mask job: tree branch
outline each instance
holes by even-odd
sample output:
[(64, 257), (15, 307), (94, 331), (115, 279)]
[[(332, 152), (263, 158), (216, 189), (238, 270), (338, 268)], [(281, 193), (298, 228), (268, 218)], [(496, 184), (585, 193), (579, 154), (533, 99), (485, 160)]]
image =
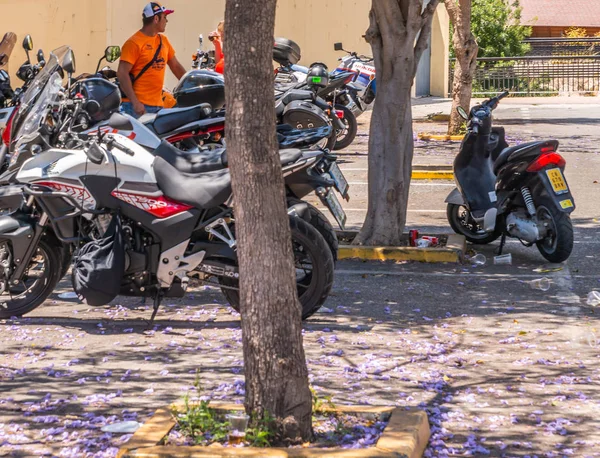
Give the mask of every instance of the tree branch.
[(423, 53), (428, 46), (428, 41), (431, 34), (432, 26), (432, 19), (440, 0), (431, 0), (421, 15), (421, 29), (420, 34), (414, 49), (415, 61), (413, 72), (413, 79), (416, 75), (417, 69), (417, 65)]
[(401, 0), (372, 0), (372, 11), (374, 10), (377, 18), (386, 18), (386, 20), (377, 20), (383, 37), (404, 33), (406, 28), (407, 23), (406, 19), (401, 10), (400, 5)]

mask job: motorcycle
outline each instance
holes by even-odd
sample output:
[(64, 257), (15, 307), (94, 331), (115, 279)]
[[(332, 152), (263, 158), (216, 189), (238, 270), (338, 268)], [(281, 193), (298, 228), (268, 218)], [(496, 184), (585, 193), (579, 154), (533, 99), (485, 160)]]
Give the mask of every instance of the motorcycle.
[[(0, 293), (5, 295), (0, 317), (20, 316), (38, 307), (54, 289), (63, 270), (65, 247), (79, 248), (75, 258), (73, 278), (77, 293), (94, 306), (107, 303), (118, 294), (154, 298), (153, 320), (163, 297), (184, 297), (191, 277), (197, 277), (200, 282), (219, 285), (233, 308), (239, 309), (239, 286), (232, 190), (225, 151), (219, 153), (223, 168), (207, 171), (165, 141), (152, 153), (121, 134), (99, 132), (94, 136), (73, 131), (71, 123), (61, 126), (59, 116), (75, 104), (75, 120), (77, 110), (96, 105), (82, 98), (70, 99), (62, 84), (62, 73), (74, 74), (75, 66), (72, 50), (64, 46), (51, 54), (47, 65), (36, 77), (18, 111), (14, 154), (8, 169), (0, 180), (15, 183), (4, 187), (0, 197), (2, 208), (19, 203), (14, 212), (0, 217)], [(333, 260), (324, 238), (297, 211), (289, 211), (297, 274), (298, 293), (304, 320), (315, 313), (326, 300), (333, 282)], [(280, 156), (284, 175), (294, 173), (301, 150), (281, 150)], [(132, 130), (134, 121), (129, 117), (115, 112), (108, 123), (117, 132)], [(57, 135), (72, 144), (70, 148), (52, 148), (41, 151), (49, 135)], [(85, 276), (85, 264), (91, 260), (96, 262), (93, 276)], [(113, 257), (99, 258), (107, 247)], [(317, 161), (318, 153), (306, 161)], [(106, 262), (116, 267), (107, 270)]]
[(518, 238), (526, 247), (536, 245), (542, 256), (550, 262), (559, 263), (567, 260), (572, 251), (574, 235), (570, 215), (575, 209), (575, 203), (564, 175), (566, 161), (557, 151), (559, 143), (555, 140), (535, 141), (509, 147), (504, 138), (504, 130), (492, 129), (492, 114), (501, 99), (510, 94), (506, 91), (472, 108), (469, 114), (459, 107), (459, 114), (468, 121), (467, 132), (453, 166), (457, 188), (452, 191), (446, 199), (448, 220), (453, 230), (474, 244), (487, 244), (501, 237), (498, 253), (502, 253), (506, 237)]

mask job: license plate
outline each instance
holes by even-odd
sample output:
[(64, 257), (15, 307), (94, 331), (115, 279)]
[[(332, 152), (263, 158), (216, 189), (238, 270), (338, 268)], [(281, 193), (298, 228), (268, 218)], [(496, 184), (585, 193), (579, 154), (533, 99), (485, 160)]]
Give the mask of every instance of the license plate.
[(571, 199), (567, 199), (560, 202), (561, 208), (565, 209), (572, 208), (574, 205)]
[(344, 230), (347, 217), (340, 203), (335, 194), (332, 190), (329, 190), (325, 196), (320, 198), (323, 203), (330, 211), (338, 223), (341, 229)]
[(560, 169), (556, 168), (545, 171), (550, 181), (550, 183), (556, 195), (557, 194), (562, 194), (568, 192), (567, 184)]
[(329, 173), (335, 184), (335, 187), (346, 200), (348, 197), (347, 195), (349, 187), (348, 183), (339, 167), (336, 163), (332, 163), (332, 164), (329, 170)]

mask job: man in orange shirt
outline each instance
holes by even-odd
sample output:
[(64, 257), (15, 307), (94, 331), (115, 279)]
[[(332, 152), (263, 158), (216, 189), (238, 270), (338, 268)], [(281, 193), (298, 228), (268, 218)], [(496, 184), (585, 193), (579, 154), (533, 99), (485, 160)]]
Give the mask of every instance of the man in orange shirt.
[(121, 88), (127, 98), (123, 98), (122, 111), (138, 118), (145, 113), (155, 113), (163, 108), (162, 89), (163, 89), (166, 66), (168, 65), (173, 74), (179, 79), (187, 72), (175, 56), (175, 52), (167, 37), (163, 34), (168, 23), (167, 16), (174, 12), (153, 1), (143, 8), (143, 27), (124, 43), (117, 73)]

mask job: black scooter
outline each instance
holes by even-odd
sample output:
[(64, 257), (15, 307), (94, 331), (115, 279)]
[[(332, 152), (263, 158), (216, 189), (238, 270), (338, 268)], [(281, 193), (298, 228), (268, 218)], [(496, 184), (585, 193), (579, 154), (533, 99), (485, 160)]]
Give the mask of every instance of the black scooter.
[(504, 138), (504, 129), (492, 128), (492, 113), (501, 99), (509, 95), (507, 91), (472, 108), (470, 114), (459, 108), (459, 114), (468, 121), (466, 134), (454, 163), (456, 187), (446, 199), (448, 220), (454, 232), (464, 235), (471, 243), (486, 244), (502, 237), (498, 253), (502, 253), (506, 236), (517, 238), (526, 246), (536, 245), (540, 252), (548, 261), (558, 263), (565, 260), (570, 256), (573, 246), (573, 229), (569, 214), (575, 210), (575, 203), (563, 173), (566, 163), (565, 159), (556, 152), (559, 144), (556, 140), (536, 141), (509, 147)]

